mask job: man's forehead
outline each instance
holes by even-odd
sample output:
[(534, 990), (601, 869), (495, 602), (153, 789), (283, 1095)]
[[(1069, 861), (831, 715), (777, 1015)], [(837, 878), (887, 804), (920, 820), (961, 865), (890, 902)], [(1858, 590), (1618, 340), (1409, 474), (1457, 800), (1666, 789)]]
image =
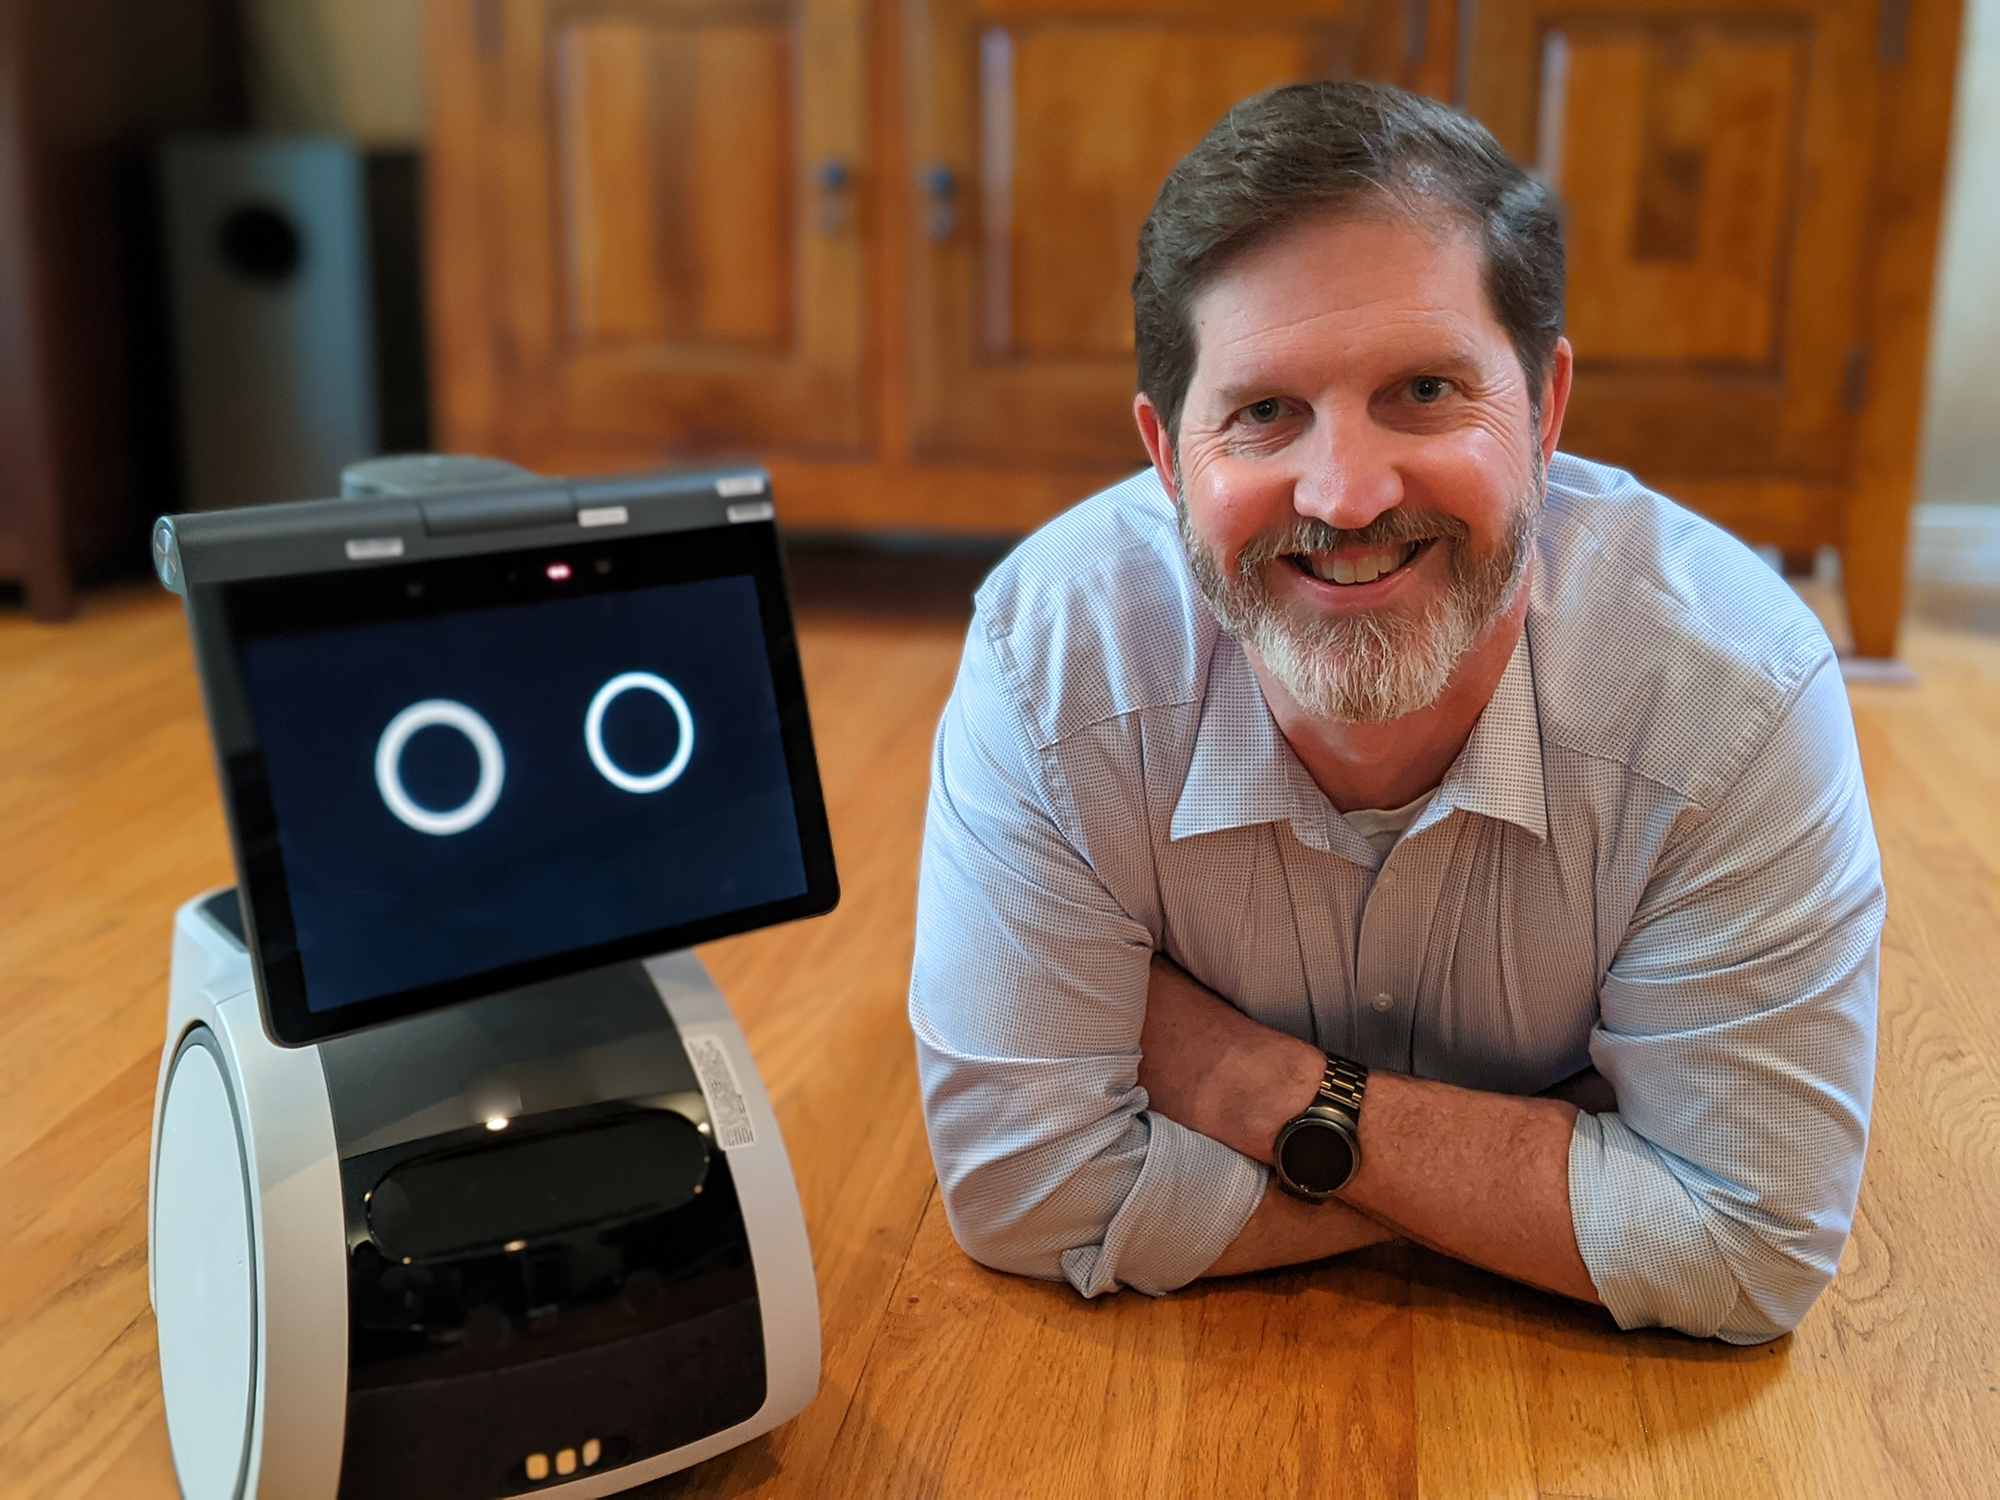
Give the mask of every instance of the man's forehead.
[(1239, 360), (1327, 342), (1410, 343), (1412, 354), (1475, 356), (1494, 339), (1506, 340), (1485, 296), (1481, 245), (1470, 229), (1450, 223), (1371, 214), (1361, 218), (1317, 219), (1292, 227), (1232, 261), (1195, 299), (1191, 309), (1201, 363), (1213, 375)]
[(1467, 270), (1478, 278), (1484, 251), (1474, 224), (1440, 206), (1416, 206), (1406, 209), (1389, 199), (1306, 216), (1262, 238), (1227, 260), (1195, 299), (1197, 303), (1217, 289), (1254, 280), (1267, 282), (1301, 266), (1339, 266), (1357, 286), (1399, 274), (1455, 277)]

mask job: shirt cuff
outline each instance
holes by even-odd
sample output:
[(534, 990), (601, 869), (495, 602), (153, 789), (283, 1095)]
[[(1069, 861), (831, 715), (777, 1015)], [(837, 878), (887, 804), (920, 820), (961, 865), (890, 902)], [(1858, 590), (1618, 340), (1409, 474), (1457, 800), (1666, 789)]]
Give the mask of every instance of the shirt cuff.
[(1150, 1131), (1147, 1150), (1139, 1175), (1109, 1224), (1101, 1244), (1074, 1247), (1062, 1254), (1063, 1271), (1080, 1293), (1089, 1298), (1125, 1286), (1154, 1296), (1182, 1287), (1208, 1269), (1241, 1232), (1264, 1195), (1269, 1171), (1252, 1159), (1154, 1112), (1143, 1115)]
[(1614, 1114), (1578, 1114), (1569, 1152), (1568, 1181), (1577, 1247), (1600, 1297), (1622, 1330), (1665, 1325), (1699, 1337), (1715, 1337), (1736, 1304), (1738, 1290), (1734, 1277), (1703, 1222), (1707, 1212), (1660, 1159), (1658, 1151)]

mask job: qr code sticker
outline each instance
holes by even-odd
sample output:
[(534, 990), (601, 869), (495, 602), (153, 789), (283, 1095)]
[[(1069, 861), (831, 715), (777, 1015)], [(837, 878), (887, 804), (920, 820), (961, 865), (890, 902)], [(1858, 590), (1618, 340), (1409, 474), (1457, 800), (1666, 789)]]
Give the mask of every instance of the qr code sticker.
[(715, 1140), (725, 1151), (753, 1145), (756, 1139), (748, 1106), (724, 1041), (713, 1034), (684, 1035), (683, 1040), (708, 1106)]

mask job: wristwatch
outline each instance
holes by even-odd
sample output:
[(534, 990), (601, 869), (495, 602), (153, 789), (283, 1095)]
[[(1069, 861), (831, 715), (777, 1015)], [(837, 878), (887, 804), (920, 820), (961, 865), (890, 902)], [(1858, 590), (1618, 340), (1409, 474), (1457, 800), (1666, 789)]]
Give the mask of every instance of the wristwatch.
[(1368, 1077), (1367, 1067), (1330, 1054), (1316, 1097), (1304, 1112), (1281, 1126), (1272, 1149), (1280, 1187), (1292, 1196), (1311, 1202), (1326, 1202), (1352, 1179), (1360, 1164), (1359, 1113)]

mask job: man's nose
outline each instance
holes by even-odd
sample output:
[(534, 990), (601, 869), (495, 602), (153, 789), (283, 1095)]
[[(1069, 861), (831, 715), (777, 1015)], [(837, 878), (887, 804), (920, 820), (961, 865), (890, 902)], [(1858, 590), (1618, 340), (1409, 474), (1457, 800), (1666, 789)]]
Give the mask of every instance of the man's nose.
[(1404, 501), (1404, 483), (1386, 435), (1364, 417), (1329, 412), (1316, 421), (1308, 442), (1300, 446), (1302, 468), (1294, 483), (1294, 507), (1297, 512), (1343, 530), (1359, 530)]

